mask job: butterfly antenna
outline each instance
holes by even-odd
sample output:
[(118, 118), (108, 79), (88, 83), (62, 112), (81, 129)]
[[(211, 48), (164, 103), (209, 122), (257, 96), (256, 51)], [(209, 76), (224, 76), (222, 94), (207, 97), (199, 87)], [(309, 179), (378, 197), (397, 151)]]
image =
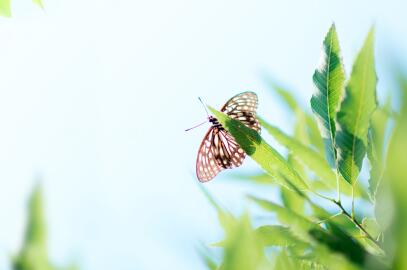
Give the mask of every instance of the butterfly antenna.
[(187, 129), (184, 131), (189, 131), (190, 130), (200, 126), (208, 122), (207, 121), (206, 119), (205, 121), (197, 125)]
[(199, 100), (203, 106), (205, 110), (208, 117), (209, 117), (209, 114), (206, 106), (200, 97), (198, 97)]
[[(200, 97), (198, 97), (199, 100), (203, 106), (205, 110), (208, 117), (209, 119), (209, 113), (206, 106)], [(206, 123), (207, 121), (206, 119), (205, 121), (197, 125), (187, 129), (184, 131), (188, 131), (195, 128), (200, 126)]]

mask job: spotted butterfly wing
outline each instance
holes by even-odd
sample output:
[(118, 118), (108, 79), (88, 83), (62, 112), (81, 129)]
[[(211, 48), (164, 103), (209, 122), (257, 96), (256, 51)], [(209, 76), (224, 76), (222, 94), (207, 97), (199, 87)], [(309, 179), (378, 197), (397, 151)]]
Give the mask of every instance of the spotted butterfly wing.
[[(230, 133), (226, 131), (216, 118), (210, 115), (209, 120), (212, 124), (212, 125), (206, 134), (200, 146), (197, 158), (196, 167), (196, 173), (199, 181), (204, 182), (211, 180), (221, 171), (225, 169), (229, 169), (240, 166), (242, 164), (245, 157), (245, 153), (240, 147)], [(232, 118), (240, 121), (248, 127), (260, 132), (260, 126), (258, 121), (256, 118), (256, 112), (258, 100), (256, 94), (252, 92), (244, 92), (233, 97), (222, 107), (221, 111), (225, 113)]]

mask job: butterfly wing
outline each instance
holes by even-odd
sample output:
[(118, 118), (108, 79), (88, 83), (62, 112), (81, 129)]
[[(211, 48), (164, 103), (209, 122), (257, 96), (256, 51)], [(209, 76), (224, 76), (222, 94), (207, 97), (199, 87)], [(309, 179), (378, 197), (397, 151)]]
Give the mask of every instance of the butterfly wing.
[(245, 153), (236, 142), (234, 138), (225, 130), (223, 128), (211, 127), (204, 138), (199, 149), (196, 164), (196, 173), (199, 181), (204, 182), (211, 180), (222, 170), (237, 167), (241, 165), (245, 157)]
[(248, 127), (257, 131), (260, 132), (260, 125), (256, 117), (256, 112), (258, 104), (258, 100), (257, 95), (253, 92), (245, 92), (238, 94), (228, 100), (222, 108), (221, 111), (225, 113), (232, 118), (240, 121)]
[(215, 157), (214, 147), (215, 135), (215, 131), (218, 128), (211, 127), (206, 134), (199, 148), (196, 164), (196, 174), (199, 181), (204, 182), (208, 181), (214, 178), (218, 173), (224, 169), (217, 161)]
[(232, 135), (222, 128), (218, 132), (218, 136), (213, 139), (215, 139), (214, 144), (214, 149), (215, 157), (218, 163), (224, 168), (230, 169), (235, 167), (239, 167), (242, 164), (245, 157), (245, 152), (240, 147)]

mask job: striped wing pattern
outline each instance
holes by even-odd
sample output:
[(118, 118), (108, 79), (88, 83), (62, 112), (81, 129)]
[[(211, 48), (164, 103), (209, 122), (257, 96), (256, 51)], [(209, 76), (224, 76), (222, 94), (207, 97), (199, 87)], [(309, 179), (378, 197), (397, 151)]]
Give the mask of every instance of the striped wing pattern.
[[(226, 131), (216, 119), (210, 116), (209, 120), (212, 124), (212, 125), (206, 134), (199, 149), (196, 164), (196, 173), (199, 181), (206, 182), (212, 179), (221, 171), (225, 169), (229, 169), (240, 166), (242, 164), (245, 157), (245, 153), (237, 143), (231, 134)], [(232, 118), (240, 121), (248, 127), (260, 132), (260, 126), (258, 121), (256, 118), (256, 112), (258, 100), (256, 94), (252, 92), (244, 92), (233, 97), (222, 107), (221, 111), (225, 113)]]

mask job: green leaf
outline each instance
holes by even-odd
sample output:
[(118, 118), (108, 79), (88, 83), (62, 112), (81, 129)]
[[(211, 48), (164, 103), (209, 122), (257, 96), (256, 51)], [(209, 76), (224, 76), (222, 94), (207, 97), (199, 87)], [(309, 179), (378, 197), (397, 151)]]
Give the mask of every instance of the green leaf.
[(42, 1), (43, 0), (32, 0), (32, 2), (42, 8), (44, 7)]
[(406, 159), (407, 147), (407, 76), (400, 79), (401, 95), (399, 99), (401, 104), (400, 114), (396, 121), (394, 130), (389, 144), (388, 159), (385, 178), (386, 180), (387, 178), (391, 188), (391, 198), (394, 205), (395, 214), (394, 215), (392, 237), (395, 241), (395, 254), (392, 269), (399, 270), (407, 269), (407, 184), (406, 186), (407, 173)]
[(207, 269), (212, 270), (214, 270), (219, 269), (215, 260), (206, 246), (202, 245), (200, 245), (197, 250), (199, 254)]
[[(319, 155), (316, 151), (304, 145), (297, 140), (289, 136), (284, 133), (278, 128), (274, 126), (269, 124), (264, 120), (262, 118), (258, 117), (261, 124), (278, 142), (284, 146), (304, 163), (310, 169), (314, 172), (321, 178), (327, 181), (334, 180), (335, 180), (335, 175), (331, 168), (329, 167), (324, 158)], [(334, 187), (336, 186), (336, 182), (334, 181), (333, 186)]]
[(286, 227), (279, 225), (267, 225), (257, 228), (255, 231), (262, 242), (264, 246), (279, 246), (283, 247), (294, 246), (300, 247), (305, 249), (309, 244), (300, 240), (295, 236), (293, 234), (288, 227)]
[(336, 167), (336, 159), (335, 142), (336, 128), (335, 119), (344, 91), (345, 74), (341, 60), (339, 43), (334, 24), (332, 25), (323, 42), (322, 61), (318, 69), (316, 69), (313, 77), (313, 81), (317, 91), (311, 98), (311, 106), (313, 111), (317, 117), (323, 140), (324, 140), (326, 157), (331, 167)]
[(276, 270), (280, 270), (282, 269), (287, 270), (291, 270), (304, 269), (302, 264), (298, 263), (293, 257), (289, 256), (285, 250), (282, 250), (275, 259), (274, 261), (274, 265), (273, 269)]
[(366, 256), (366, 252), (360, 244), (345, 232), (331, 222), (327, 222), (328, 231), (322, 230), (312, 230), (310, 233), (314, 239), (322, 244), (327, 246), (332, 251), (341, 253), (351, 261), (356, 264), (363, 265), (365, 261)]
[(375, 201), (378, 186), (382, 179), (384, 174), (384, 164), (386, 151), (385, 142), (385, 133), (387, 129), (388, 123), (390, 116), (388, 112), (392, 110), (391, 109), (390, 98), (386, 103), (385, 107), (380, 108), (376, 109), (372, 115), (371, 120), (368, 136), (368, 143), (367, 154), (370, 164), (371, 170), (370, 168), (369, 189), (370, 195), (373, 201)]
[[(258, 117), (261, 124), (279, 143), (287, 148), (294, 156), (298, 158), (312, 171), (328, 186), (332, 189), (336, 189), (336, 177), (334, 172), (329, 166), (326, 161), (319, 153), (312, 149), (301, 143), (297, 140), (282, 132), (281, 130), (274, 126), (269, 124), (261, 118)], [(345, 194), (350, 195), (352, 191), (352, 187), (348, 183), (344, 181), (340, 181), (340, 187), (341, 191)], [(355, 194), (364, 198), (367, 198), (366, 194), (363, 189), (356, 185)], [(309, 185), (313, 185), (310, 182)]]
[(350, 79), (346, 87), (346, 93), (340, 109), (337, 115), (337, 121), (340, 127), (336, 134), (336, 142), (338, 157), (339, 169), (344, 179), (353, 185), (356, 181), (362, 166), (363, 159), (366, 153), (368, 129), (371, 116), (376, 107), (376, 84), (377, 80), (376, 75), (374, 59), (374, 30), (372, 29), (369, 33), (363, 46), (354, 63)]
[(225, 229), (225, 237), (226, 235), (224, 250), (224, 256), (222, 265), (219, 269), (228, 270), (267, 269), (265, 268), (261, 268), (267, 266), (267, 261), (264, 255), (263, 247), (262, 243), (253, 229), (252, 229), (248, 215), (245, 215), (233, 223)]
[(323, 153), (323, 142), (317, 125), (313, 117), (304, 111), (298, 103), (293, 95), (291, 91), (274, 82), (269, 76), (265, 76), (265, 79), (267, 82), (275, 92), (283, 101), (291, 111), (297, 115), (297, 122), (300, 118), (302, 119), (302, 123), (306, 123), (307, 135), (311, 142), (311, 144), (315, 147), (318, 152)]
[(306, 114), (306, 117), (305, 122), (306, 120), (309, 136), (309, 138), (313, 147), (317, 150), (320, 155), (323, 155), (325, 151), (324, 149), (324, 145), (323, 140), (319, 131), (319, 129), (314, 117), (311, 117), (311, 115)]
[(264, 78), (267, 84), (271, 86), (270, 88), (278, 95), (287, 106), (290, 110), (294, 112), (301, 109), (298, 103), (292, 93), (292, 92), (287, 89), (274, 81), (269, 75), (265, 75)]
[(285, 206), (290, 209), (291, 209), (296, 212), (301, 214), (304, 212), (305, 208), (305, 199), (300, 196), (294, 192), (285, 188), (281, 188), (280, 192), (282, 201), (284, 205)]
[(43, 209), (42, 194), (41, 187), (37, 186), (33, 192), (29, 201), (28, 212), (28, 222), (23, 246), (20, 251), (17, 257), (14, 258), (14, 269), (21, 270), (51, 270), (52, 268), (48, 261), (46, 237), (46, 232)]
[[(227, 115), (216, 110), (211, 107), (208, 107), (227, 131), (230, 132), (242, 149), (256, 162), (260, 165), (260, 167), (278, 181), (282, 177), (278, 174), (281, 174), (294, 186), (299, 189), (306, 190), (308, 187), (298, 174), (282, 156), (273, 148), (268, 144), (265, 141), (257, 132), (247, 127), (241, 122), (228, 117)], [(285, 184), (286, 187), (290, 188), (290, 184)], [(284, 184), (281, 180), (280, 183)]]
[(11, 11), (10, 0), (0, 0), (0, 16), (11, 17)]
[(271, 212), (275, 213), (282, 224), (289, 226), (290, 230), (294, 233), (295, 236), (299, 238), (303, 241), (308, 242), (310, 239), (308, 232), (312, 229), (318, 230), (319, 228), (318, 226), (309, 220), (305, 217), (295, 212), (290, 209), (283, 207), (273, 202), (258, 198), (253, 196), (249, 196), (248, 198), (264, 209)]
[[(372, 237), (376, 239), (379, 235), (380, 233), (380, 229), (378, 224), (374, 218), (368, 218), (364, 217), (362, 221), (362, 225)], [(365, 235), (364, 232), (361, 231), (361, 235), (363, 236)]]

